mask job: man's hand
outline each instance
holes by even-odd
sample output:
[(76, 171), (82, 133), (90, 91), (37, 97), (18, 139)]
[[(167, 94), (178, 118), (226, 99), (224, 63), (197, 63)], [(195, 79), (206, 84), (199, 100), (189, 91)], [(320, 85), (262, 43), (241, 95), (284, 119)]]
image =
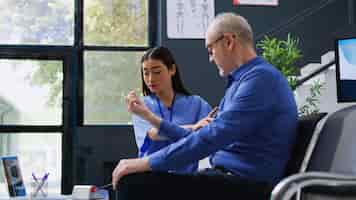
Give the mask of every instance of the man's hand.
[(112, 182), (114, 190), (117, 189), (117, 185), (119, 181), (123, 176), (133, 173), (140, 172), (151, 171), (148, 160), (148, 157), (143, 157), (145, 158), (126, 159), (124, 159), (120, 160), (112, 174)]
[(198, 121), (196, 124), (192, 125), (191, 129), (194, 131), (195, 131), (209, 124), (215, 117), (218, 111), (218, 107), (214, 107), (208, 114), (206, 117)]
[(193, 131), (195, 131), (209, 124), (216, 116), (218, 111), (218, 107), (214, 107), (208, 114), (206, 117), (200, 120), (195, 124), (191, 127)]
[(208, 116), (200, 120), (195, 124), (192, 126), (192, 130), (195, 131), (207, 125), (212, 121), (215, 119), (213, 118), (212, 118)]

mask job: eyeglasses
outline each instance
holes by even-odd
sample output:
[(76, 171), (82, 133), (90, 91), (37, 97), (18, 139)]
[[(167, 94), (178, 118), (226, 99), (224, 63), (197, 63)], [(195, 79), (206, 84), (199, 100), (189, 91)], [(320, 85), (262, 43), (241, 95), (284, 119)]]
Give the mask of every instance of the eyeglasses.
[(216, 40), (215, 40), (209, 44), (207, 45), (208, 53), (209, 56), (212, 56), (213, 52), (212, 54), (212, 48), (214, 45), (215, 44), (221, 40), (226, 36), (224, 35), (219, 36)]

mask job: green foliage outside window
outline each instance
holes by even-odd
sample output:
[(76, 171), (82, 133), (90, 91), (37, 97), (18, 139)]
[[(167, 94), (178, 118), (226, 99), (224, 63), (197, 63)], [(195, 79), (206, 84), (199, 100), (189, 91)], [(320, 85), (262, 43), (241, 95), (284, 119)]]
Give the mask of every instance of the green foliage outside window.
[(113, 124), (124, 123), (126, 124), (132, 120), (127, 110), (125, 100), (124, 98), (130, 90), (139, 88), (140, 80), (140, 65), (139, 61), (143, 52), (99, 52), (97, 51), (91, 52), (86, 53), (84, 57), (86, 62), (85, 65), (85, 77), (84, 81), (85, 85), (84, 96), (84, 110), (85, 122), (91, 124)]
[(147, 12), (147, 0), (113, 0), (111, 4), (108, 5), (98, 0), (84, 0), (84, 40), (85, 44), (116, 46), (146, 46), (148, 42), (147, 40), (148, 26), (147, 27), (148, 20), (146, 10)]
[[(84, 51), (84, 58), (84, 120), (89, 123), (110, 124), (128, 123), (131, 118), (126, 108), (123, 96), (131, 89), (138, 89), (140, 84), (139, 63), (142, 52), (108, 51)], [(84, 0), (84, 45), (113, 46), (121, 46), (125, 47), (136, 46), (148, 46), (148, 0), (114, 0), (110, 1), (94, 0)], [(53, 45), (73, 45), (74, 39), (74, 0), (38, 0), (34, 1), (22, 0), (2, 0), (7, 7), (4, 12), (10, 23), (16, 26), (16, 31), (22, 33), (21, 40), (18, 44)], [(39, 63), (37, 70), (29, 75), (32, 84), (51, 88), (47, 103), (49, 107), (61, 107), (58, 103), (62, 96), (62, 89), (59, 84), (62, 80), (63, 73), (56, 63)]]
[(74, 0), (1, 0), (0, 5), (3, 8), (0, 14), (0, 32), (7, 33), (4, 38), (0, 38), (1, 43), (20, 44), (20, 45), (27, 44), (69, 45), (73, 43), (74, 33), (74, 25), (73, 21), (74, 11)]

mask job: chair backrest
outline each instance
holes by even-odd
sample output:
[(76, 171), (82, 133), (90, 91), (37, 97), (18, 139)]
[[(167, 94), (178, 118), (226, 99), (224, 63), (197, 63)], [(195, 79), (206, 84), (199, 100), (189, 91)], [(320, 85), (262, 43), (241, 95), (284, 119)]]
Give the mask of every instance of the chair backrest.
[[(325, 175), (331, 174), (336, 174), (346, 176), (356, 176), (356, 144), (356, 105), (353, 105), (338, 111), (328, 116), (328, 117), (318, 135), (316, 142), (311, 145), (313, 147), (306, 171), (309, 172), (324, 172)], [(339, 199), (348, 200), (355, 199), (355, 195), (350, 197), (349, 197), (344, 194), (351, 194), (348, 190), (350, 189), (343, 187), (332, 179), (327, 185), (332, 186), (332, 188), (325, 188), (325, 185), (321, 186), (320, 177), (316, 177), (315, 179), (308, 178), (309, 187), (303, 187), (306, 186), (305, 182), (290, 182), (285, 187), (289, 187), (288, 192), (291, 187), (302, 189), (300, 197), (304, 200), (341, 200)], [(281, 185), (277, 185), (275, 189), (286, 192), (288, 190)], [(345, 182), (350, 186), (354, 186), (349, 182)], [(280, 196), (280, 194), (271, 196), (275, 199), (274, 196)], [(290, 181), (293, 177), (289, 177)], [(288, 181), (289, 178), (283, 180)], [(303, 176), (303, 173), (298, 175)], [(277, 191), (273, 193), (277, 194)]]
[(352, 175), (356, 175), (356, 144), (356, 105), (342, 109), (336, 112), (329, 116), (324, 125), (321, 131), (315, 146), (308, 164), (307, 171), (319, 171), (340, 173), (345, 174)]
[(291, 156), (287, 164), (286, 169), (284, 176), (285, 177), (299, 172), (300, 169), (304, 159), (310, 142), (313, 135), (315, 131), (315, 129), (318, 123), (323, 117), (327, 115), (327, 113), (316, 113), (312, 114), (299, 117), (298, 121), (297, 134), (296, 140), (294, 145), (292, 149)]
[[(310, 157), (306, 171), (309, 172), (326, 172), (354, 176), (356, 175), (356, 144), (356, 105), (353, 105), (338, 111), (330, 115), (325, 122), (321, 130)], [(341, 200), (339, 199), (348, 200), (355, 199), (355, 195), (349, 197), (345, 195), (347, 189), (340, 188), (343, 196), (337, 195), (337, 187), (335, 191), (329, 188), (328, 189), (321, 187), (307, 187), (309, 188), (304, 188), (301, 196), (303, 200)]]

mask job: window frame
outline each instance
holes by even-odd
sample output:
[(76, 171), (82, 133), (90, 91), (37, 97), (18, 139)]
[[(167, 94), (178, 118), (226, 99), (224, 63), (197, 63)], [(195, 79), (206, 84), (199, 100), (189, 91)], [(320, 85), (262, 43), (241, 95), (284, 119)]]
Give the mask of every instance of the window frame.
[(14, 59), (19, 60), (23, 59), (42, 60), (51, 60), (62, 61), (63, 65), (63, 84), (62, 92), (63, 96), (62, 111), (62, 125), (0, 125), (0, 134), (35, 133), (52, 134), (49, 132), (58, 133), (62, 133), (61, 137), (62, 141), (62, 170), (61, 193), (69, 191), (66, 184), (70, 185), (73, 182), (66, 177), (71, 177), (72, 173), (70, 169), (72, 165), (72, 153), (67, 153), (73, 151), (73, 139), (69, 133), (73, 132), (73, 126), (71, 126), (73, 118), (70, 110), (75, 100), (70, 96), (72, 85), (70, 76), (71, 64), (74, 61), (71, 57), (71, 50), (67, 47), (58, 47), (60, 46), (52, 47), (48, 46), (16, 45), (0, 45), (0, 59)]
[(79, 79), (78, 88), (78, 104), (81, 105), (77, 107), (77, 119), (79, 127), (105, 127), (110, 126), (131, 127), (131, 125), (123, 124), (114, 125), (96, 124), (84, 124), (84, 91), (85, 87), (84, 78), (84, 51), (112, 52), (129, 51), (133, 52), (138, 51), (144, 51), (150, 48), (156, 44), (157, 27), (156, 20), (157, 22), (157, 17), (156, 13), (158, 12), (157, 7), (158, 1), (153, 1), (147, 0), (148, 10), (148, 20), (147, 24), (148, 36), (148, 42), (147, 46), (111, 46), (89, 45), (84, 45), (84, 4), (85, 0), (77, 0), (75, 6), (76, 10), (75, 17), (75, 32), (74, 45), (77, 46), (79, 52), (78, 69), (78, 75)]

